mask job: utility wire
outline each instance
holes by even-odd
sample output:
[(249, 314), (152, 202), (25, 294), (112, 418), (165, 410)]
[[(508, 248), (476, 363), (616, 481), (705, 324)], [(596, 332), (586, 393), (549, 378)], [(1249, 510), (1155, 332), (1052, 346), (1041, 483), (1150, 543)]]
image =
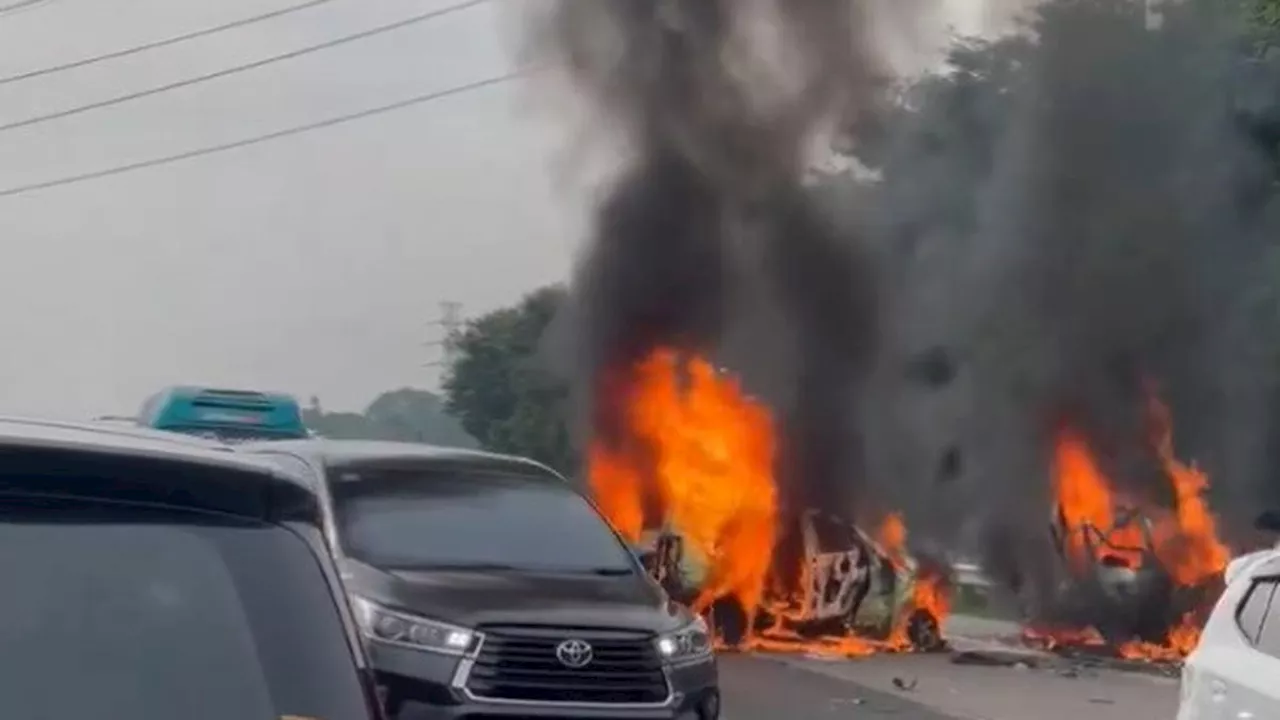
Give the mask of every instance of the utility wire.
[(468, 0), (451, 6), (419, 14), (405, 19), (295, 50), (205, 74), (87, 104), (7, 123), (0, 124), (0, 132), (12, 130), (121, 104), (135, 100), (237, 74), (335, 47), (420, 23), (482, 4), (490, 0)]
[(441, 90), (415, 96), (389, 104), (247, 138), (215, 145), (211, 145), (175, 154), (50, 180), (12, 187), (0, 190), (0, 198), (117, 175), (255, 145), (384, 114), (513, 80), (526, 74), (522, 72), (513, 72)]
[(7, 84), (66, 71), (110, 60), (121, 58), (250, 25), (298, 12), (333, 1), (334, 0), (308, 0), (303, 2), (257, 15), (201, 29), (127, 48), (60, 64), (0, 77), (0, 85)]
[(48, 2), (48, 0), (21, 0), (6, 5), (0, 6), (0, 14), (4, 14), (21, 9)]

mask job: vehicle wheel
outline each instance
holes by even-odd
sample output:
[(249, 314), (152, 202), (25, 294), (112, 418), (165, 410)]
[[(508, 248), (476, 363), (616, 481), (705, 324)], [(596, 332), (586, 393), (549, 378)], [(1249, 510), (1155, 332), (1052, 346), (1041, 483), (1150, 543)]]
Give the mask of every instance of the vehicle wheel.
[(937, 618), (927, 610), (917, 609), (910, 614), (907, 623), (907, 637), (914, 649), (925, 652), (936, 652), (945, 648), (945, 644)]

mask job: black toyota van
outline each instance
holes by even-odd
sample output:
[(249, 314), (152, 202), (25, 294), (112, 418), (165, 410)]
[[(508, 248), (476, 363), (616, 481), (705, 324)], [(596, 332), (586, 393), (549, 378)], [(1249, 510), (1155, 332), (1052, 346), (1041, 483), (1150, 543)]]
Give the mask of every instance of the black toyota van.
[(285, 718), (372, 720), (381, 717), (372, 680), (350, 609), (323, 539), (317, 498), (307, 485), (273, 465), (241, 456), (225, 446), (177, 436), (105, 426), (0, 419), (0, 627), (0, 718), (93, 718), (97, 720), (278, 720)]
[(553, 471), (533, 461), (508, 456), (415, 444), (311, 439), (240, 446), (238, 450), (272, 458), (290, 473), (310, 475), (325, 506), (329, 537), (391, 715), (449, 720), (468, 718), (629, 718), (637, 720), (717, 720), (720, 710), (716, 664), (707, 628), (699, 617), (669, 599), (588, 499)]

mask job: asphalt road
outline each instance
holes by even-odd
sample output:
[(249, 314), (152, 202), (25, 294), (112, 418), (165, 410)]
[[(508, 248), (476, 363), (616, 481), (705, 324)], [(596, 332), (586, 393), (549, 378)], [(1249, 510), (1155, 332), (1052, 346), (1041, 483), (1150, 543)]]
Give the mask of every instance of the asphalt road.
[(736, 655), (723, 655), (721, 659), (721, 687), (724, 695), (723, 720), (816, 720), (858, 718), (894, 718), (898, 720), (968, 720), (961, 717), (943, 714), (892, 692), (874, 690), (852, 682), (809, 670), (778, 658), (764, 658)]
[(798, 657), (725, 655), (721, 657), (721, 684), (724, 695), (724, 720), (814, 720), (860, 718), (895, 718), (899, 720), (1074, 720), (1169, 720), (1176, 713), (1177, 685), (1174, 680), (1137, 673), (1110, 671), (1064, 672), (1046, 669), (962, 666), (951, 663), (948, 656), (883, 656), (851, 661), (831, 661)]

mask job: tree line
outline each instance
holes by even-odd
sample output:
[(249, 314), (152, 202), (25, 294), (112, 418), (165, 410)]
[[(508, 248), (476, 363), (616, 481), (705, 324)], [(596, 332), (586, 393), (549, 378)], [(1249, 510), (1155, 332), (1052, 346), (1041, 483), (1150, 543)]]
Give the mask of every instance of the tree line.
[(362, 412), (331, 412), (324, 410), (319, 398), (312, 397), (308, 407), (302, 411), (305, 425), (320, 436), (337, 439), (376, 440), (410, 442), (469, 448), (477, 448), (479, 444), (446, 409), (444, 400), (433, 392), (408, 387), (379, 394)]

